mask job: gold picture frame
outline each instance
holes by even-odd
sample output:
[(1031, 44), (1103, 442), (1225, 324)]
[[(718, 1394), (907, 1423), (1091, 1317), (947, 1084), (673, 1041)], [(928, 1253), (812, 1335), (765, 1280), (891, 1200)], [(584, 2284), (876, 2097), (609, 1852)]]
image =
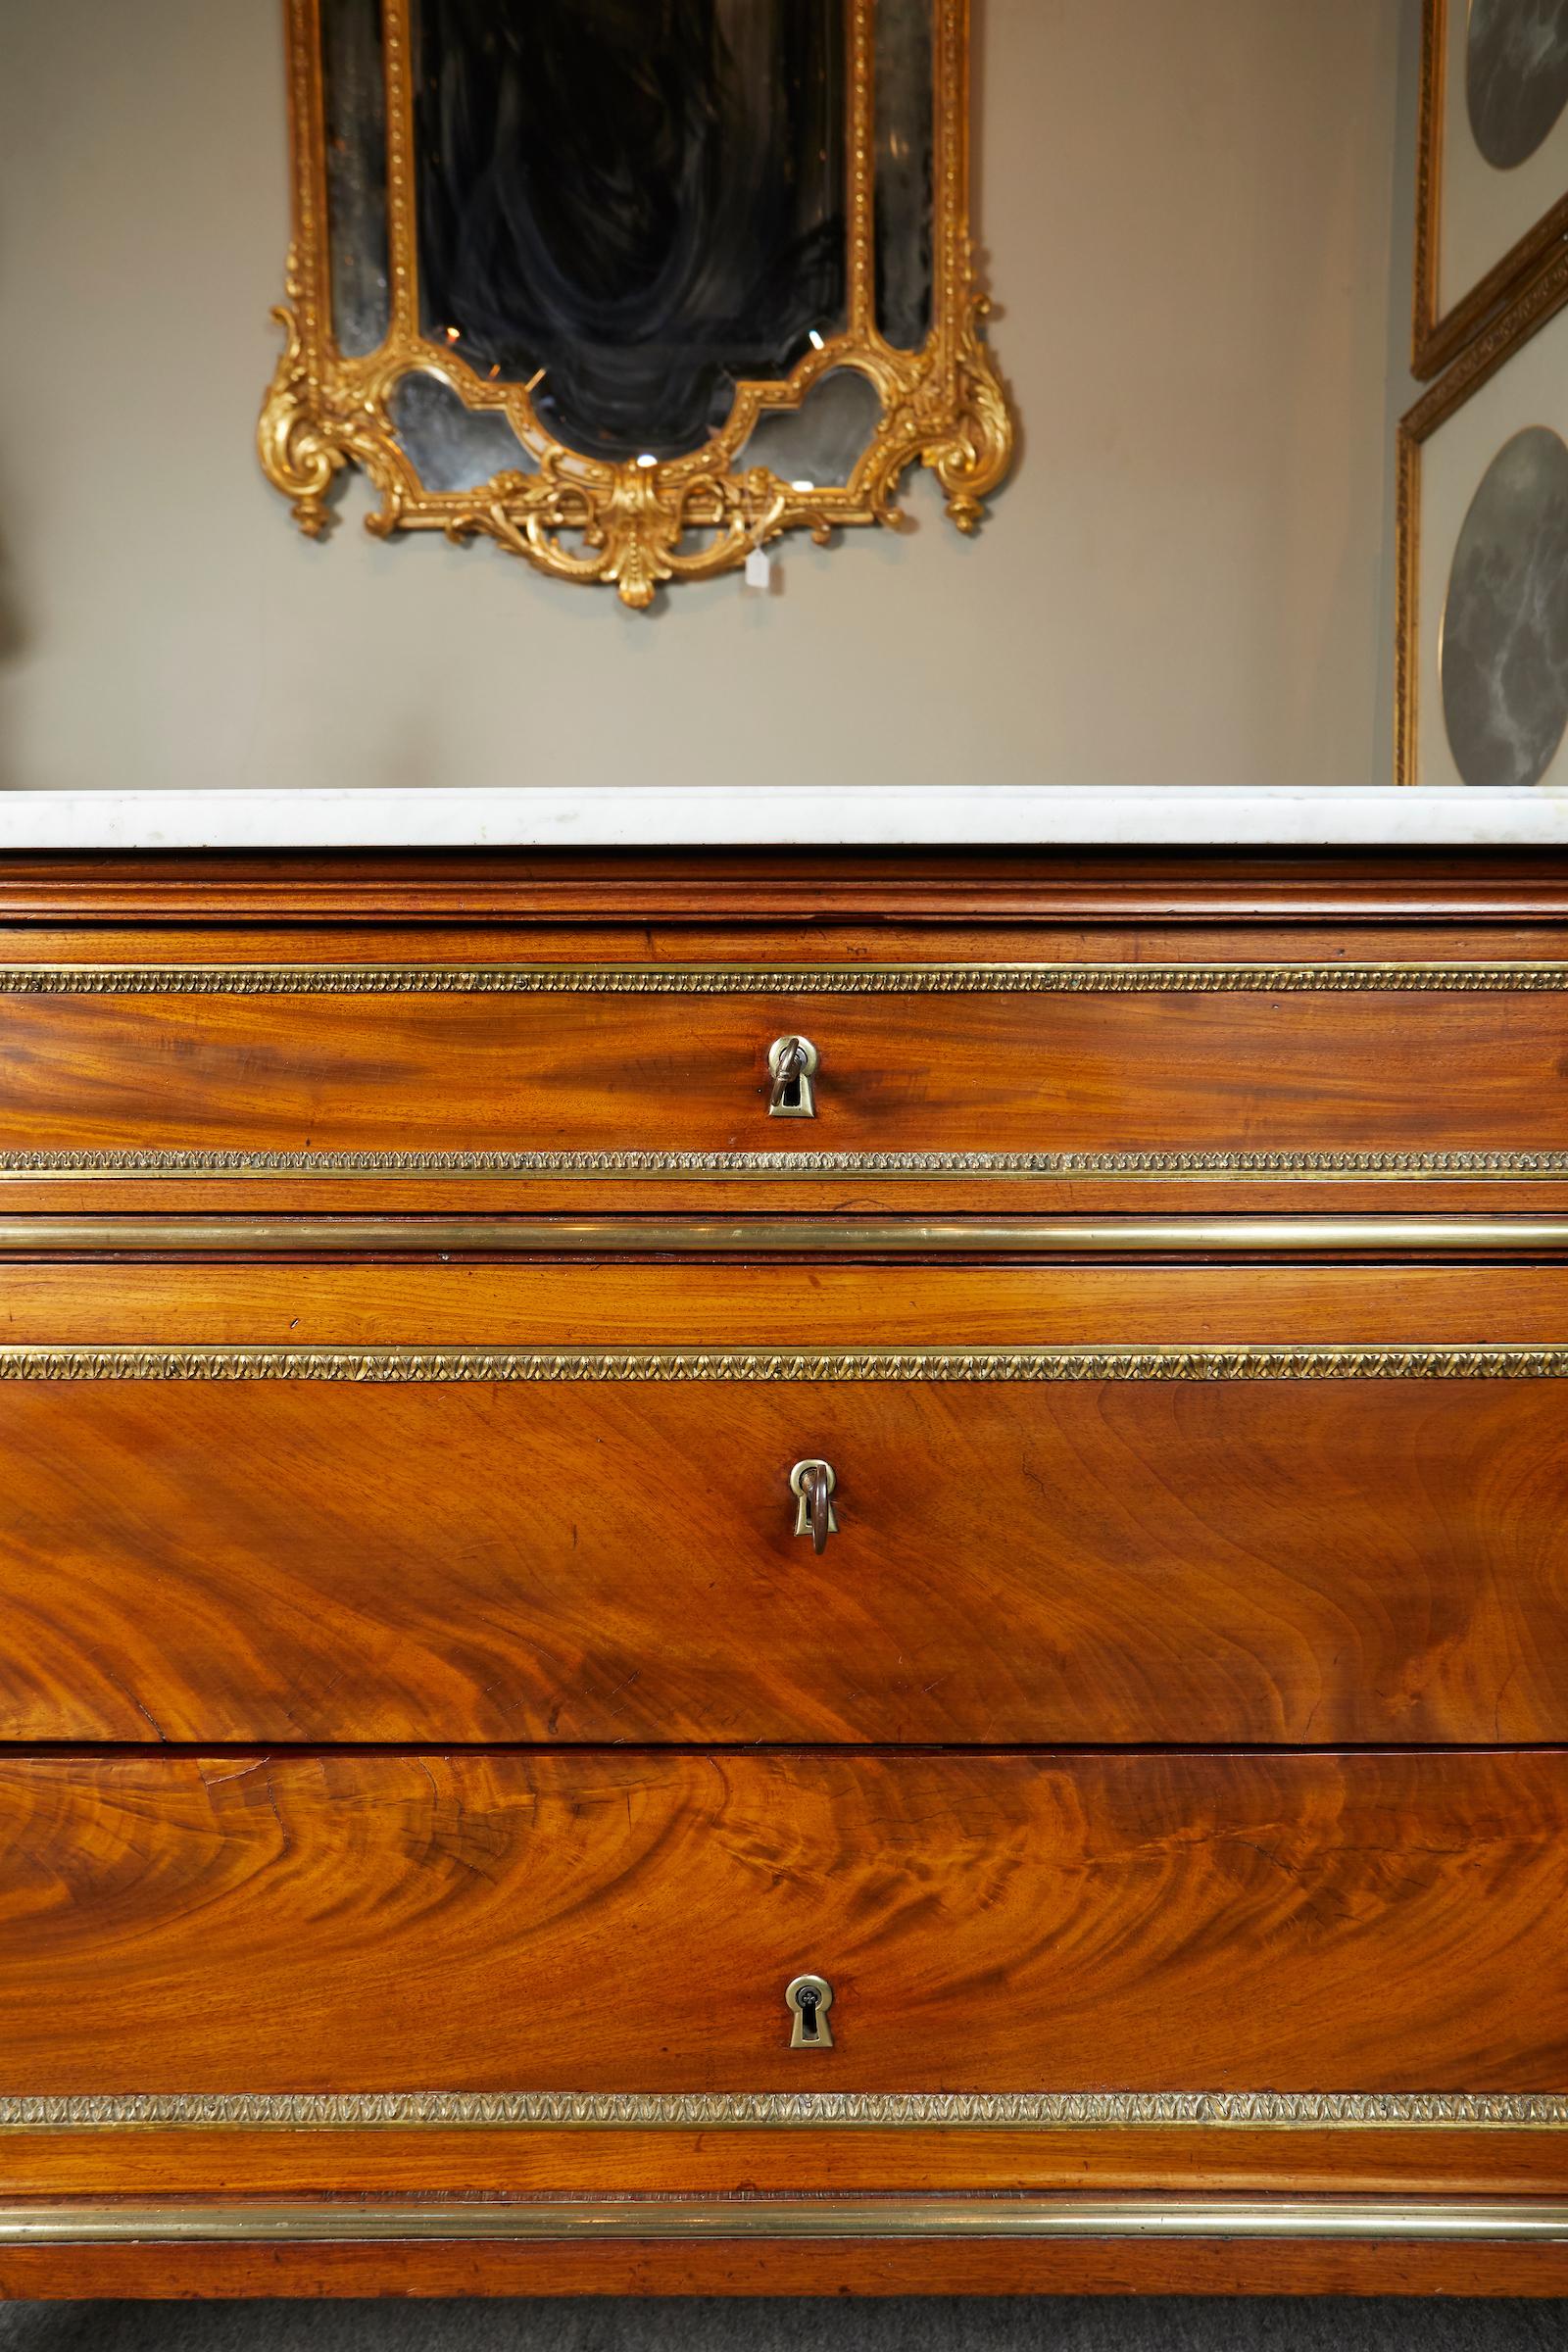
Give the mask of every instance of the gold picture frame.
[[(970, 534), (1011, 464), (1014, 423), (984, 334), (987, 302), (974, 283), (969, 206), (969, 0), (933, 0), (932, 323), (922, 349), (898, 350), (882, 336), (876, 315), (875, 0), (847, 0), (847, 322), (778, 380), (740, 382), (727, 421), (694, 453), (662, 460), (589, 457), (554, 438), (523, 383), (491, 381), (420, 329), (410, 0), (380, 0), (386, 133), (387, 329), (376, 350), (345, 357), (334, 340), (320, 0), (285, 0), (293, 182), (287, 303), (275, 310), (285, 346), (266, 395), (257, 434), (262, 466), (306, 534), (318, 539), (330, 527), (332, 494), (347, 466), (361, 467), (379, 496), (367, 525), (375, 535), (437, 530), (455, 542), (484, 536), (553, 578), (615, 587), (624, 606), (646, 612), (664, 583), (710, 578), (735, 568), (786, 532), (806, 528), (822, 544), (843, 527), (897, 523), (901, 480), (917, 464), (936, 475), (953, 524)], [(435, 376), (469, 409), (506, 417), (534, 469), (497, 472), (479, 488), (430, 489), (421, 478), (388, 413), (388, 397), (406, 375)], [(746, 442), (768, 412), (798, 410), (813, 387), (836, 369), (856, 370), (877, 393), (880, 417), (845, 481), (820, 485), (786, 480), (765, 466), (742, 463)]]
[(1443, 279), (1446, 181), (1444, 158), (1448, 136), (1452, 38), (1462, 14), (1468, 19), (1469, 0), (1424, 0), (1418, 140), (1418, 164), (1412, 349), (1412, 372), (1422, 381), (1436, 376), (1522, 287), (1546, 255), (1568, 235), (1568, 174), (1563, 189), (1489, 265), (1446, 302)]
[(1511, 303), (1406, 413), (1398, 427), (1396, 461), (1395, 784), (1413, 787), (1421, 782), (1422, 692), (1424, 626), (1421, 596), (1424, 452), (1429, 441), (1518, 355), (1568, 304), (1568, 249), (1559, 250), (1515, 296)]

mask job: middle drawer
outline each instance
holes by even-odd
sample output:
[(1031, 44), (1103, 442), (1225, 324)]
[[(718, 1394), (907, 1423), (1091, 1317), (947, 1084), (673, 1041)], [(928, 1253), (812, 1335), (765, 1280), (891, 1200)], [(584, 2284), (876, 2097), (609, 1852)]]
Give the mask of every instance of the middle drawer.
[[(1564, 1269), (606, 1268), (29, 1267), (8, 1276), (10, 1341), (0, 1359), (0, 1740), (1115, 1743), (1552, 1741), (1568, 1739), (1568, 1473), (1561, 1438), (1568, 1287)], [(790, 1481), (803, 1460), (831, 1465), (837, 1525), (816, 1552)]]

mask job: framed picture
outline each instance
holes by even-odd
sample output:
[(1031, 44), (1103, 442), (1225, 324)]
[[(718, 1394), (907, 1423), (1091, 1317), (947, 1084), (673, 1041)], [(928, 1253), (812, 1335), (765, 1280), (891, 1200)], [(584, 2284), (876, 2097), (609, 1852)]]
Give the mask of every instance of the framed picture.
[(1413, 368), (1422, 379), (1435, 375), (1508, 302), (1554, 244), (1568, 234), (1568, 0), (1426, 0), (1420, 127)]
[(1558, 254), (1414, 407), (1400, 424), (1398, 459), (1396, 782), (1516, 789), (1568, 781), (1568, 250)]

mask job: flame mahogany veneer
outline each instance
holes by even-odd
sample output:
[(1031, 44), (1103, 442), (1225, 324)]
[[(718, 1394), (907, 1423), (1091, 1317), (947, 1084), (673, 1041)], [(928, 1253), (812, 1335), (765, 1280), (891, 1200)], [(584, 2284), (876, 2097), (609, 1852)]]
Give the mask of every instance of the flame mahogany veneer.
[[(1564, 2293), (1568, 2270), (1568, 860), (954, 855), (8, 860), (0, 876), (0, 2290), (11, 2295), (1180, 2291)], [(924, 1251), (887, 1263), (844, 1244), (844, 1216), (1216, 1219), (1260, 1213), (1319, 1228), (1253, 1264), (1168, 1237), (1156, 1258)], [(444, 1255), (408, 1219), (617, 1217), (617, 1254)], [(787, 1263), (682, 1249), (672, 1218), (803, 1217), (811, 1248)], [(821, 1053), (814, 1121), (769, 1119), (767, 1051), (797, 1033)], [(820, 1556), (795, 1533), (792, 1463), (830, 1461), (838, 1525)], [(784, 1985), (808, 1971), (832, 1984), (832, 2048), (793, 2049)], [(355, 1218), (354, 1248), (256, 1250), (255, 1220)], [(1518, 1214), (1539, 1237), (1495, 1264), (1469, 1258), (1451, 1220)], [(1040, 964), (1098, 985), (998, 986), (996, 973)], [(942, 988), (851, 982), (940, 964)], [(1357, 1220), (1399, 1216), (1406, 1234), (1369, 1250)], [(659, 1217), (658, 1250), (625, 1246), (640, 1212)]]

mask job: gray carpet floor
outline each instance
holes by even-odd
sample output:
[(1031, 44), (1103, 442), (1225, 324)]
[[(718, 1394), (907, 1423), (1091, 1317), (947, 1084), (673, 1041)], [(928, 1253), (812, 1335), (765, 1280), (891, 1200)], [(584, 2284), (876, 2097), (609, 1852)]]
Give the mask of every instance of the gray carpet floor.
[(1568, 2345), (1568, 2302), (1269, 2301), (1084, 2299), (1054, 2301), (665, 2301), (164, 2304), (81, 2303), (0, 2305), (0, 2352), (1564, 2352)]

